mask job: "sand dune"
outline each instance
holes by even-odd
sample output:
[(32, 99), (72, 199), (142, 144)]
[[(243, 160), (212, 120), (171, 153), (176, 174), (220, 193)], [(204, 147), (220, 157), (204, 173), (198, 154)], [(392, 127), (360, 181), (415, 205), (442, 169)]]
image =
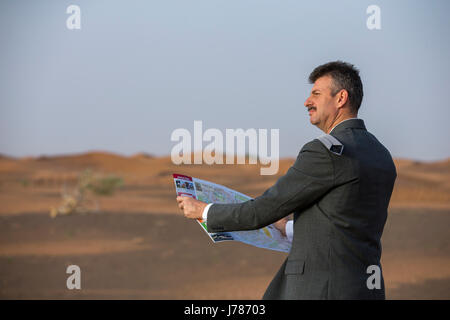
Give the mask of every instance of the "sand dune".
[[(63, 186), (74, 187), (81, 172), (87, 168), (101, 174), (114, 174), (124, 179), (124, 186), (112, 198), (100, 198), (101, 208), (108, 211), (165, 212), (174, 211), (174, 206), (167, 200), (173, 198), (174, 192), (170, 174), (176, 172), (183, 173), (209, 180), (213, 180), (253, 196), (257, 196), (273, 184), (293, 163), (295, 159), (281, 159), (279, 174), (272, 176), (260, 176), (259, 165), (173, 165), (169, 157), (155, 157), (145, 154), (139, 154), (128, 157), (106, 152), (91, 152), (82, 154), (49, 157), (23, 158), (16, 159), (7, 157), (0, 158), (0, 199), (2, 203), (0, 214), (11, 214), (29, 212), (47, 212), (51, 206), (58, 203)], [(428, 163), (402, 159), (397, 159), (396, 163), (398, 175), (391, 203), (391, 207), (421, 207), (450, 208), (450, 160)]]

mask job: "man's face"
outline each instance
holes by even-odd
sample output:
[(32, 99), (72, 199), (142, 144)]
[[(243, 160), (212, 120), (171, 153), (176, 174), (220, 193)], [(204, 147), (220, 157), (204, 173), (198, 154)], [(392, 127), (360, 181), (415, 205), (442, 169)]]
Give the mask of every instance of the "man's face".
[(311, 95), (307, 98), (304, 104), (308, 109), (311, 124), (315, 125), (322, 130), (326, 129), (334, 120), (335, 117), (338, 112), (336, 95), (334, 98), (331, 94), (332, 92), (332, 78), (329, 76), (323, 76), (316, 80), (311, 91)]

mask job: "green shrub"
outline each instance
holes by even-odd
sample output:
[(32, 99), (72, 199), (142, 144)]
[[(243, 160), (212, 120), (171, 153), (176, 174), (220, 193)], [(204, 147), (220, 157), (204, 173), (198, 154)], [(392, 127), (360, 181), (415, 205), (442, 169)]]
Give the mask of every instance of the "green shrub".
[(123, 179), (119, 177), (112, 175), (110, 175), (105, 177), (94, 179), (88, 184), (87, 188), (97, 195), (112, 195), (116, 189), (117, 189), (123, 185)]

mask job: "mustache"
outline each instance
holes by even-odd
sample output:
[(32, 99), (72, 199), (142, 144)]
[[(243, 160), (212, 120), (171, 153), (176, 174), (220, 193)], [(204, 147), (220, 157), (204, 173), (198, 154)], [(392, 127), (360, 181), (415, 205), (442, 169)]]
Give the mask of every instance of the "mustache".
[(317, 107), (315, 106), (308, 106), (307, 109), (307, 111), (309, 111), (313, 109), (313, 110), (317, 110)]

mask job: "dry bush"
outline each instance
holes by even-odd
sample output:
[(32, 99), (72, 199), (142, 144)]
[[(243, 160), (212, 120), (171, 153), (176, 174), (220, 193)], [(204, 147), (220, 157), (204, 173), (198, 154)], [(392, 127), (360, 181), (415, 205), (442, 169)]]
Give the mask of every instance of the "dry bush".
[(104, 176), (100, 174), (94, 174), (90, 169), (83, 171), (79, 178), (75, 189), (68, 191), (66, 186), (64, 185), (62, 193), (62, 202), (58, 208), (52, 207), (50, 211), (50, 216), (54, 218), (59, 215), (68, 215), (76, 213), (82, 213), (95, 212), (99, 210), (98, 203), (94, 196), (111, 196), (117, 189), (123, 185), (123, 179), (114, 175)]

